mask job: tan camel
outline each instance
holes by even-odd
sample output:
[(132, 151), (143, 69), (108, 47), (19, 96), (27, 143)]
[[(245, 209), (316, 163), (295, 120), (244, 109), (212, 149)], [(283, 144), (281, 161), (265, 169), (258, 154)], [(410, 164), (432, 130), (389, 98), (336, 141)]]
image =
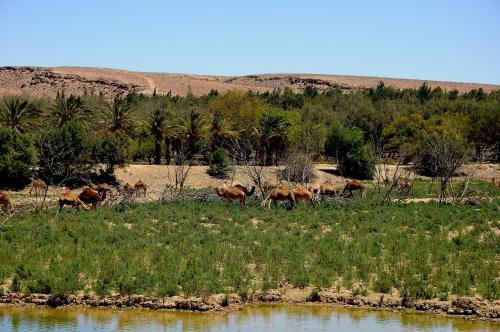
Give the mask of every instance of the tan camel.
[(240, 205), (241, 207), (245, 206), (246, 195), (245, 192), (235, 187), (228, 187), (225, 185), (222, 187), (213, 187), (214, 192), (220, 197), (224, 199), (228, 203), (232, 202), (234, 200), (238, 200), (240, 201)]
[(144, 196), (146, 196), (147, 186), (142, 180), (139, 180), (135, 183), (134, 188), (134, 189), (136, 193), (140, 193)]
[(492, 183), (495, 187), (500, 189), (500, 182), (496, 182), (495, 179), (495, 177), (492, 177)]
[(284, 201), (289, 201), (292, 209), (296, 207), (296, 201), (304, 201), (314, 206), (313, 199), (312, 201), (313, 195), (306, 187), (300, 185), (291, 190), (291, 189), (281, 186), (276, 188), (272, 190), (266, 198), (262, 201), (261, 206), (265, 207), (267, 203), (268, 209), (270, 209), (271, 202)]
[(58, 200), (60, 208), (59, 207), (59, 212), (61, 211), (64, 205), (73, 206), (71, 207), (77, 208), (80, 206), (86, 210), (89, 210), (89, 207), (79, 199), (79, 196), (70, 191), (67, 191), (67, 192), (61, 195)]
[(349, 180), (347, 181), (343, 191), (344, 194), (347, 190), (349, 193), (348, 197), (351, 197), (353, 191), (359, 190), (361, 193), (363, 195), (365, 187), (361, 180)]
[(10, 199), (7, 193), (3, 191), (0, 191), (0, 206), (2, 209), (3, 210), (9, 211), (13, 209)]
[(32, 180), (29, 191), (30, 196), (34, 190), (35, 195), (42, 194), (44, 193), (47, 187), (47, 184), (41, 179), (35, 179), (33, 180)]
[(309, 186), (310, 191), (315, 194), (326, 195), (335, 195), (337, 189), (332, 183), (328, 182), (325, 182), (321, 183), (316, 183)]

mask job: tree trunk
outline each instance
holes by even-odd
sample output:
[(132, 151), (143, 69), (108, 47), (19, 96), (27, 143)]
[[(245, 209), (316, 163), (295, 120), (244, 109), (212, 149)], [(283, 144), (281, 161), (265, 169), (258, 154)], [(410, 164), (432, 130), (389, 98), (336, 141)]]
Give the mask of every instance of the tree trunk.
[(155, 143), (154, 159), (154, 163), (157, 165), (160, 165), (161, 163), (161, 141), (156, 140)]
[(171, 157), (171, 142), (170, 138), (166, 137), (165, 136), (164, 142), (165, 140), (165, 154), (166, 164), (169, 165), (170, 165)]

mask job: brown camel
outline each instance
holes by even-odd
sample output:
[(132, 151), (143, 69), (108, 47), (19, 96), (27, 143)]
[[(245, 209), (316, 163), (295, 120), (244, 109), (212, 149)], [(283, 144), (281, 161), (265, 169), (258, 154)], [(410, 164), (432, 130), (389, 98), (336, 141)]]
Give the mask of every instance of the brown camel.
[(223, 187), (213, 187), (214, 192), (220, 197), (224, 199), (228, 204), (234, 200), (238, 200), (240, 201), (240, 205), (241, 207), (245, 206), (246, 195), (245, 192), (235, 187), (228, 187), (224, 185)]
[(41, 179), (35, 179), (33, 180), (32, 180), (29, 191), (30, 196), (34, 190), (35, 195), (42, 194), (43, 194), (47, 187), (47, 184)]
[(244, 186), (240, 184), (237, 184), (233, 186), (245, 193), (246, 196), (252, 196), (255, 191), (255, 186), (251, 186), (253, 187), (250, 189), (249, 189)]
[(127, 182), (124, 186), (123, 189), (123, 191), (126, 193), (124, 194), (132, 195), (134, 192), (134, 188), (131, 184)]
[(105, 183), (104, 183), (97, 185), (97, 192), (102, 195), (102, 200), (103, 202), (106, 198), (107, 194), (112, 192), (113, 188), (109, 185)]
[(401, 193), (405, 193), (409, 194), (413, 192), (413, 185), (409, 180), (400, 178), (401, 179), (398, 179), (396, 183), (393, 184), (393, 188), (397, 190)]
[(10, 199), (7, 193), (3, 191), (0, 191), (0, 208), (1, 206), (2, 210), (6, 210), (9, 211), (13, 209)]
[(500, 182), (496, 182), (495, 179), (495, 177), (492, 177), (492, 183), (495, 187), (500, 189)]
[(60, 208), (59, 207), (59, 212), (61, 211), (64, 205), (66, 205), (71, 206), (75, 208), (79, 208), (79, 206), (82, 206), (85, 210), (89, 210), (89, 207), (78, 198), (80, 197), (70, 191), (67, 191), (67, 192), (61, 195), (58, 200)]
[(92, 209), (96, 209), (98, 203), (103, 201), (106, 197), (106, 191), (102, 191), (100, 192), (95, 190), (91, 188), (85, 188), (78, 196), (79, 199), (84, 203), (92, 206)]
[(142, 180), (139, 180), (135, 183), (134, 188), (134, 189), (136, 193), (140, 193), (144, 196), (146, 196), (147, 186)]
[(271, 191), (266, 198), (262, 201), (261, 206), (263, 208), (267, 205), (269, 210), (271, 202), (277, 203), (275, 202), (280, 201), (289, 201), (291, 205), (291, 208), (294, 208), (296, 204), (295, 203), (295, 199), (293, 191), (288, 188), (281, 186), (271, 190)]
[(304, 201), (312, 206), (314, 206), (313, 199), (313, 194), (305, 187), (301, 185), (299, 185), (292, 190), (294, 195), (295, 201)]
[(344, 194), (347, 190), (349, 193), (348, 197), (350, 197), (352, 196), (352, 192), (358, 190), (363, 194), (365, 187), (361, 180), (349, 180), (347, 181), (343, 191)]

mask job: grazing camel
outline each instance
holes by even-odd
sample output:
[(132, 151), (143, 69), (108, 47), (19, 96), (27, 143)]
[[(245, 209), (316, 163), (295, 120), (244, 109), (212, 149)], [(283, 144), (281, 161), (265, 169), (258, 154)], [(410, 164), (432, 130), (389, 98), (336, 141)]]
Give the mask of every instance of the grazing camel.
[(240, 205), (241, 207), (245, 206), (246, 195), (245, 192), (235, 187), (230, 187), (224, 186), (221, 188), (217, 187), (213, 187), (214, 192), (220, 197), (224, 199), (228, 204), (234, 200), (238, 200), (240, 201)]
[(81, 205), (85, 210), (89, 210), (88, 206), (79, 199), (79, 196), (70, 191), (67, 191), (67, 192), (61, 195), (58, 200), (60, 208), (59, 207), (59, 212), (61, 211), (64, 205), (72, 206), (73, 207), (77, 208)]
[(29, 191), (30, 196), (34, 190), (35, 195), (42, 194), (43, 194), (47, 187), (47, 184), (41, 179), (35, 179), (33, 180), (32, 180)]
[(348, 180), (344, 188), (343, 192), (344, 194), (347, 190), (349, 193), (348, 197), (352, 197), (352, 192), (358, 190), (360, 191), (362, 195), (363, 195), (365, 187), (361, 180)]
[(106, 198), (106, 194), (111, 191), (111, 187), (106, 184), (102, 184), (97, 187), (97, 191), (89, 187), (84, 189), (78, 196), (79, 199), (84, 203), (91, 206), (92, 209), (95, 209), (98, 203), (104, 201)]
[(147, 186), (142, 180), (139, 180), (135, 183), (134, 188), (135, 192), (138, 193), (142, 193), (143, 196), (146, 196)]
[(7, 193), (3, 191), (0, 191), (0, 208), (1, 206), (2, 210), (6, 210), (9, 211), (13, 209), (10, 199)]
[(301, 185), (296, 186), (292, 191), (293, 192), (295, 201), (304, 201), (312, 206), (314, 206), (313, 198), (313, 194), (305, 187)]
[(255, 191), (256, 186), (252, 186), (252, 188), (250, 190), (248, 189), (244, 186), (240, 184), (237, 184), (233, 186), (245, 193), (246, 196), (252, 196)]
[(269, 210), (271, 202), (277, 203), (275, 202), (280, 201), (289, 201), (291, 205), (291, 209), (295, 207), (296, 203), (293, 191), (288, 188), (281, 186), (280, 187), (274, 188), (262, 202), (260, 206), (264, 208), (267, 205)]
[(132, 195), (133, 194), (135, 189), (134, 188), (131, 184), (127, 182), (124, 186), (123, 189), (124, 193), (128, 195)]
[(495, 179), (495, 177), (492, 177), (492, 183), (496, 188), (500, 189), (500, 182), (496, 182)]
[(335, 195), (336, 193), (337, 188), (335, 188), (333, 184), (329, 182), (325, 182), (321, 183), (316, 183), (310, 186), (310, 191), (315, 194), (326, 195)]
[(400, 178), (401, 179), (398, 179), (396, 183), (393, 184), (393, 187), (401, 193), (407, 192), (405, 193), (409, 194), (413, 192), (413, 185), (409, 180)]

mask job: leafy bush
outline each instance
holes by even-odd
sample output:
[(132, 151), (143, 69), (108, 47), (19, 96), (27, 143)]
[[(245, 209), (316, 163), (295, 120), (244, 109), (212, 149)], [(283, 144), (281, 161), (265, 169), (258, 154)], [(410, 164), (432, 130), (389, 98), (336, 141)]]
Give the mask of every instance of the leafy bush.
[(112, 175), (116, 166), (121, 167), (125, 166), (129, 159), (129, 140), (127, 136), (118, 131), (119, 132), (106, 132), (103, 134), (98, 136), (92, 140), (91, 145), (92, 152), (91, 153), (93, 163), (100, 163), (105, 165), (105, 173)]
[(22, 189), (30, 182), (31, 174), (31, 168), (35, 162), (34, 149), (33, 144), (27, 136), (16, 134), (14, 134), (10, 129), (0, 128), (0, 187), (12, 189)]
[(330, 133), (325, 148), (326, 155), (334, 156), (337, 160), (342, 176), (350, 177), (360, 179), (369, 179), (373, 178), (375, 167), (375, 160), (372, 149), (368, 146), (363, 144), (363, 134), (358, 130), (346, 128), (338, 125), (333, 127)]
[(86, 141), (84, 128), (77, 122), (71, 121), (59, 127), (54, 127), (46, 131), (40, 138), (37, 145), (39, 159), (38, 163), (40, 176), (51, 183), (60, 183), (69, 179), (77, 179), (89, 170), (91, 166), (89, 149)]
[(228, 177), (229, 167), (230, 165), (226, 150), (222, 148), (218, 148), (212, 152), (209, 157), (209, 169), (207, 172), (209, 175), (214, 177), (224, 179)]

